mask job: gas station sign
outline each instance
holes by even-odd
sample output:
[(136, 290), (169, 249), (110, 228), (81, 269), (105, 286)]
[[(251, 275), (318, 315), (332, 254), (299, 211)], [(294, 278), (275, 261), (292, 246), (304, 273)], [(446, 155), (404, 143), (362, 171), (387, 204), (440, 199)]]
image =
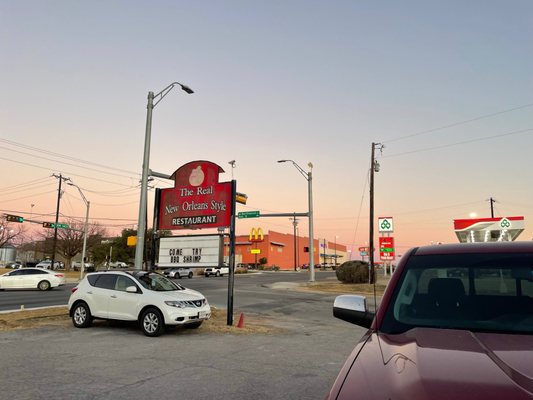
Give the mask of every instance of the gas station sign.
[(392, 237), (379, 237), (380, 259), (383, 261), (395, 260), (394, 243), (394, 238)]
[(379, 217), (378, 220), (378, 231), (381, 233), (390, 233), (394, 231), (393, 222), (393, 217)]

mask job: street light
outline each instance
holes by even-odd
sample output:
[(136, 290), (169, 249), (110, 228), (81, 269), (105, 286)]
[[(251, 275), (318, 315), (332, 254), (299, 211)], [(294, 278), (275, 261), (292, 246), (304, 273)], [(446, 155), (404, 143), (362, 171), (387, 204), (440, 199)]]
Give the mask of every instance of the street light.
[(232, 160), (227, 163), (230, 164), (232, 168), (231, 173), (232, 173), (231, 178), (232, 182), (233, 180), (233, 171), (236, 166), (236, 160)]
[(309, 282), (315, 282), (314, 257), (314, 248), (313, 225), (313, 214), (312, 191), (312, 171), (313, 165), (310, 161), (307, 166), (311, 169), (308, 172), (304, 171), (295, 161), (291, 160), (278, 160), (277, 163), (291, 162), (302, 175), (308, 182), (308, 207), (309, 229), (309, 263), (310, 277)]
[(89, 211), (90, 207), (90, 203), (86, 198), (81, 190), (78, 186), (71, 182), (67, 182), (68, 185), (73, 186), (77, 188), (83, 200), (86, 205), (86, 216), (84, 226), (84, 235), (82, 251), (82, 257), (80, 269), (80, 279), (83, 279), (84, 267), (85, 263), (86, 245), (87, 241), (88, 225)]
[(334, 248), (334, 257), (335, 261), (334, 262), (336, 268), (337, 264), (337, 248), (336, 250), (337, 244), (337, 238), (339, 238), (339, 236), (337, 235), (335, 235)]
[[(150, 143), (151, 139), (152, 112), (156, 105), (176, 86), (181, 86), (179, 87), (189, 95), (195, 92), (189, 87), (178, 82), (173, 82), (159, 93), (155, 95), (151, 90), (148, 94), (147, 112), (144, 151), (142, 171), (141, 189), (138, 221), (136, 250), (135, 255), (135, 270), (142, 270), (145, 237), (146, 223), (147, 192), (149, 169)], [(153, 99), (157, 99), (155, 104)]]

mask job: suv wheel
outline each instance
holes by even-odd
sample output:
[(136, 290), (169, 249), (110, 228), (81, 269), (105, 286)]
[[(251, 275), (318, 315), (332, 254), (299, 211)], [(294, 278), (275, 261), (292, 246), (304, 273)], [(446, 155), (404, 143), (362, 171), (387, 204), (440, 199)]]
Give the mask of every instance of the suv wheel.
[(192, 270), (191, 272), (189, 272), (188, 277), (190, 280), (193, 276)]
[(77, 328), (85, 328), (91, 325), (92, 321), (92, 317), (89, 308), (87, 304), (83, 302), (79, 302), (75, 307), (72, 313), (72, 317), (73, 325)]
[(37, 287), (38, 287), (39, 290), (44, 291), (49, 290), (51, 286), (49, 282), (45, 280), (39, 282)]
[(220, 277), (221, 273), (220, 275), (220, 271), (216, 271), (216, 275), (215, 273), (216, 277)]
[(161, 314), (157, 309), (153, 308), (149, 308), (144, 311), (141, 317), (141, 326), (143, 333), (147, 336), (154, 337), (159, 336), (163, 332), (164, 328), (164, 322), (163, 318)]

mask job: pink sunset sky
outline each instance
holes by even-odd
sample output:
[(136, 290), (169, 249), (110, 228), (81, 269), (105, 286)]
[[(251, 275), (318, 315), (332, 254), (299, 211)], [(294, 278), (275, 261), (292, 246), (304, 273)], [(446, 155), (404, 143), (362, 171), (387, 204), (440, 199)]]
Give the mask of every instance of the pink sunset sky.
[[(533, 121), (531, 22), (533, 4), (524, 0), (505, 3), (479, 1), (432, 4), (423, 1), (397, 2), (294, 1), (286, 2), (196, 2), (176, 1), (89, 3), (24, 1), (2, 3), (0, 17), (2, 64), (0, 111), (0, 211), (52, 222), (55, 215), (58, 180), (50, 175), (60, 173), (79, 186), (91, 204), (90, 221), (102, 224), (111, 235), (136, 226), (137, 222), (148, 90), (157, 93), (175, 80), (193, 88), (192, 96), (176, 88), (154, 108), (150, 169), (170, 175), (181, 165), (194, 160), (210, 160), (225, 169), (222, 180), (236, 179), (238, 191), (248, 194), (248, 205), (238, 205), (238, 211), (307, 212), (307, 181), (290, 163), (278, 164), (277, 159), (292, 159), (304, 169), (312, 161), (315, 237), (357, 248), (368, 242), (369, 191), (368, 174), (372, 141), (386, 145), (376, 156), (381, 168), (375, 176), (375, 216), (394, 216), (397, 253), (414, 246), (455, 241), (453, 218), (490, 217), (489, 197), (496, 199), (495, 216), (525, 216), (525, 230), (518, 240), (533, 239), (533, 189), (530, 180)], [(237, 234), (247, 234), (252, 226), (291, 234), (294, 228), (288, 217), (237, 220)], [(67, 185), (61, 203), (61, 219), (83, 220), (86, 208), (76, 188)], [(300, 219), (299, 235), (308, 236), (307, 219)], [(152, 186), (170, 187), (173, 183), (155, 178)], [(153, 208), (153, 190), (149, 194), (149, 210)]]

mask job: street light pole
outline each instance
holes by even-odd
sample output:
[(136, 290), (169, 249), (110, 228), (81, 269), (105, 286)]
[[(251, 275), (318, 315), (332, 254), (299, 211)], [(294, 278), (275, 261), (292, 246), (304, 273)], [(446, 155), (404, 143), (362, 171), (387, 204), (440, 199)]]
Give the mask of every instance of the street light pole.
[(335, 268), (337, 265), (337, 238), (340, 236), (335, 235), (334, 248), (334, 262)]
[[(150, 144), (151, 140), (152, 115), (153, 109), (175, 86), (180, 86), (182, 90), (189, 94), (195, 93), (187, 86), (177, 82), (173, 82), (159, 93), (155, 95), (151, 90), (148, 94), (145, 137), (141, 184), (141, 189), (139, 209), (137, 229), (137, 239), (135, 257), (135, 265), (134, 267), (137, 271), (142, 269), (144, 249), (146, 224), (147, 191), (149, 170)], [(155, 102), (153, 101), (158, 98)]]
[(278, 163), (291, 162), (296, 168), (304, 177), (308, 182), (308, 207), (309, 229), (309, 263), (310, 277), (309, 282), (315, 282), (314, 257), (314, 248), (313, 225), (313, 211), (312, 188), (312, 172), (313, 164), (310, 162), (308, 163), (309, 171), (305, 172), (295, 161), (291, 160), (278, 160)]
[(294, 251), (294, 271), (297, 271), (298, 269), (297, 254), (297, 240), (296, 231), (298, 223), (298, 221), (295, 215), (294, 215), (292, 219), (293, 223), (293, 231)]

